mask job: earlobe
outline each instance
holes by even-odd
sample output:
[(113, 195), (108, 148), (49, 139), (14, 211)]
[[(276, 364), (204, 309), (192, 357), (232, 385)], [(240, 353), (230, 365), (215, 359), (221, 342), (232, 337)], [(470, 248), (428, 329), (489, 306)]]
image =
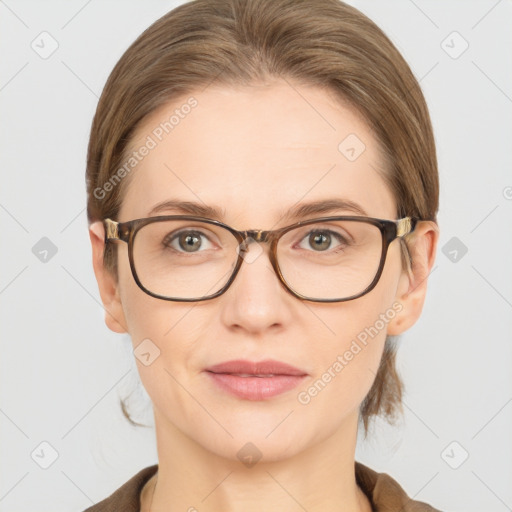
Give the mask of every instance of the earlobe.
[(434, 221), (420, 221), (411, 235), (407, 243), (412, 261), (411, 268), (403, 270), (398, 285), (395, 300), (401, 304), (401, 311), (388, 323), (387, 335), (400, 335), (414, 325), (420, 316), (422, 311), (426, 295), (428, 278), (433, 268), (439, 236), (439, 227)]
[(89, 234), (91, 242), (93, 267), (105, 312), (105, 322), (108, 328), (114, 332), (121, 333), (127, 332), (126, 324), (122, 305), (119, 294), (119, 289), (118, 284), (113, 275), (105, 268), (103, 256), (104, 251), (105, 237), (104, 227), (101, 221), (93, 222), (89, 227)]

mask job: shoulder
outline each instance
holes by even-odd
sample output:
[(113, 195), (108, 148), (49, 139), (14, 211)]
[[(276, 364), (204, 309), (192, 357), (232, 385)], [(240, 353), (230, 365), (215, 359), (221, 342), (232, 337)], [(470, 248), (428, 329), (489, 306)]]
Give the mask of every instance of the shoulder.
[(385, 473), (379, 473), (364, 465), (356, 461), (355, 466), (357, 483), (369, 499), (375, 512), (387, 512), (399, 510), (402, 512), (442, 512), (437, 509), (424, 502), (414, 500), (409, 497), (404, 490), (392, 477)]
[(157, 464), (144, 468), (132, 477), (108, 497), (83, 511), (84, 512), (118, 512), (121, 510), (124, 512), (139, 512), (140, 508), (140, 494), (146, 482), (154, 475), (158, 468)]

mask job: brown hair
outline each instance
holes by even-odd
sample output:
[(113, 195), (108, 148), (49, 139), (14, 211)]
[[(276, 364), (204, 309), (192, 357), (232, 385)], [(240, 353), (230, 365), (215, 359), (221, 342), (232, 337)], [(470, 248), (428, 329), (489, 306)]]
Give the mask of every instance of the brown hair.
[[(394, 45), (377, 25), (356, 9), (338, 0), (194, 0), (179, 6), (159, 19), (141, 34), (119, 60), (108, 79), (98, 104), (92, 126), (87, 158), (87, 211), (89, 223), (108, 217), (116, 219), (128, 180), (121, 180), (118, 186), (104, 187), (126, 161), (126, 152), (135, 130), (146, 116), (165, 103), (213, 83), (228, 86), (248, 85), (281, 77), (303, 84), (327, 88), (362, 115), (378, 140), (383, 158), (383, 176), (396, 200), (398, 217), (411, 216), (436, 222), (439, 192), (436, 152), (430, 117), (422, 91), (410, 68)], [(366, 433), (370, 416), (382, 414), (392, 423), (401, 410), (402, 382), (395, 369), (395, 345), (388, 336), (379, 369), (372, 388), (361, 405), (360, 412)], [(116, 276), (116, 257), (111, 244), (106, 244), (104, 256), (105, 265)], [(405, 242), (402, 246), (403, 265), (410, 265)], [(131, 420), (122, 403), (124, 414)]]

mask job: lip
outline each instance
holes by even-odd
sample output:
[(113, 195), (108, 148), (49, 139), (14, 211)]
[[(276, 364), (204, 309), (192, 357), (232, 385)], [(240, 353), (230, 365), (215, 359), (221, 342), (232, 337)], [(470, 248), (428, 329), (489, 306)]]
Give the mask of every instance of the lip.
[(266, 360), (258, 362), (243, 360), (232, 360), (206, 368), (205, 372), (221, 389), (241, 398), (249, 400), (262, 400), (278, 395), (294, 388), (307, 376), (306, 372), (290, 365), (276, 360)]

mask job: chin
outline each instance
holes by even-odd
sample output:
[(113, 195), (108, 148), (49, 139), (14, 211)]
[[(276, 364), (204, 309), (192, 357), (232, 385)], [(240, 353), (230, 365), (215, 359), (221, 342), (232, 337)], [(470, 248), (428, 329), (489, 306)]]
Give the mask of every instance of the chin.
[(213, 443), (209, 440), (208, 445), (203, 447), (221, 457), (239, 463), (249, 468), (257, 464), (283, 461), (295, 455), (301, 451), (301, 446), (297, 439), (287, 437), (285, 444), (285, 439), (277, 435), (272, 439), (269, 438), (265, 439), (265, 435), (253, 436), (248, 433), (245, 435), (235, 436), (235, 438), (227, 440), (223, 443)]

